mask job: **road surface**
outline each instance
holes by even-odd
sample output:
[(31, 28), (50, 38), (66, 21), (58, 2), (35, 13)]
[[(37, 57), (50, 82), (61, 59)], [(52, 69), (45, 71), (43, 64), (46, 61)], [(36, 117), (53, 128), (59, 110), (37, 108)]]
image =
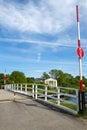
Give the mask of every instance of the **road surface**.
[[(83, 119), (78, 118), (71, 115), (69, 115), (65, 113), (54, 111), (47, 107), (42, 105), (37, 102), (23, 96), (18, 95), (17, 97), (16, 95), (16, 101), (13, 101), (13, 93), (5, 92), (7, 91), (4, 91), (0, 92), (0, 100), (0, 130), (87, 130), (86, 120), (84, 123)], [(8, 100), (5, 100), (7, 96)], [(3, 94), (3, 98), (2, 96)], [(4, 101), (3, 99), (4, 97)], [(11, 96), (8, 96), (9, 95)]]

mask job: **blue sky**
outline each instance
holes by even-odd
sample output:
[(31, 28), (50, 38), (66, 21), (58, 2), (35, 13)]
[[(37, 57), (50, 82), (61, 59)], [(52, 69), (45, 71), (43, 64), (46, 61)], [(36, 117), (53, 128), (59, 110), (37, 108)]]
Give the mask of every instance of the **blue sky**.
[(16, 70), (24, 72), (26, 76), (33, 77), (41, 77), (41, 76), (43, 72), (47, 72), (47, 73), (52, 69), (60, 69), (65, 72), (72, 74), (74, 76), (79, 75), (79, 66), (78, 57), (76, 53), (77, 43), (77, 38), (78, 40), (77, 33), (76, 11), (76, 7), (77, 3), (79, 5), (80, 19), (81, 41), (81, 45), (85, 51), (85, 55), (83, 59), (82, 58), (83, 68), (83, 74), (86, 78), (87, 76), (87, 28), (86, 30), (87, 24), (87, 0), (80, 1), (76, 0), (59, 0), (7, 0), (0, 0), (0, 73), (4, 73), (5, 68), (6, 72), (10, 74), (12, 71)]

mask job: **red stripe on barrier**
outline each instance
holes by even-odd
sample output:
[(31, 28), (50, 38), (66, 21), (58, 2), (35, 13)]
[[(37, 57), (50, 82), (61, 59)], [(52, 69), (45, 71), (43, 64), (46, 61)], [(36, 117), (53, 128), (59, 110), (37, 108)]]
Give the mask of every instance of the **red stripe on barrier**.
[(77, 18), (77, 22), (79, 22), (79, 18), (78, 9), (78, 4), (76, 7), (76, 12)]
[(80, 47), (81, 46), (80, 41), (79, 39), (78, 41), (78, 47)]
[(83, 82), (84, 81), (80, 80), (80, 90), (82, 93), (83, 89)]

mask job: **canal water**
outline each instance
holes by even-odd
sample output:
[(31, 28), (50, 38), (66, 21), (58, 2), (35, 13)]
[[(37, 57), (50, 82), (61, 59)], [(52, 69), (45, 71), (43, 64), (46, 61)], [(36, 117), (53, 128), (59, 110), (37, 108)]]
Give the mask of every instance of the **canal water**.
[(71, 98), (68, 100), (74, 103), (76, 103), (76, 101), (77, 103), (76, 98)]

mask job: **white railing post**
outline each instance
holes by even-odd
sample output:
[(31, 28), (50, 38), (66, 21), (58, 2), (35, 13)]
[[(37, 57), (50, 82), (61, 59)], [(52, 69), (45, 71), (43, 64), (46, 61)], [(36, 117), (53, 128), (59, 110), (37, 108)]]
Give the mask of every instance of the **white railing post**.
[(11, 84), (9, 84), (9, 90), (11, 90)]
[(35, 99), (37, 99), (37, 84), (35, 87)]
[(12, 84), (12, 92), (14, 89), (14, 84)]
[(10, 89), (12, 92), (12, 84), (10, 84)]
[(5, 90), (8, 90), (7, 86), (9, 85), (5, 84)]
[(57, 90), (58, 88), (57, 95), (57, 100), (58, 98), (57, 102), (58, 100), (58, 105), (60, 105), (60, 88), (58, 86)]
[(7, 90), (9, 90), (9, 84), (7, 84)]
[(11, 90), (13, 91), (13, 83), (11, 86)]
[(22, 90), (22, 83), (21, 85), (21, 92)]
[(17, 92), (18, 90), (18, 83), (17, 85)]
[(11, 92), (12, 90), (12, 83), (11, 85)]
[(15, 90), (14, 86), (16, 85), (14, 83), (13, 85), (13, 92)]
[(79, 112), (79, 96), (78, 95), (79, 93), (77, 88), (76, 93), (76, 102), (77, 108), (77, 112)]
[(25, 84), (25, 91), (27, 94), (27, 84)]
[(11, 83), (10, 89), (12, 92), (12, 85)]
[(34, 99), (34, 84), (32, 84), (32, 96)]
[(47, 101), (47, 86), (45, 86), (45, 101)]
[(9, 88), (9, 84), (7, 84), (7, 90), (9, 90), (10, 86)]
[(12, 89), (14, 92), (14, 84), (12, 84)]
[(11, 85), (11, 89), (10, 89), (12, 92), (12, 83)]
[(14, 84), (14, 90), (16, 90), (16, 84)]

